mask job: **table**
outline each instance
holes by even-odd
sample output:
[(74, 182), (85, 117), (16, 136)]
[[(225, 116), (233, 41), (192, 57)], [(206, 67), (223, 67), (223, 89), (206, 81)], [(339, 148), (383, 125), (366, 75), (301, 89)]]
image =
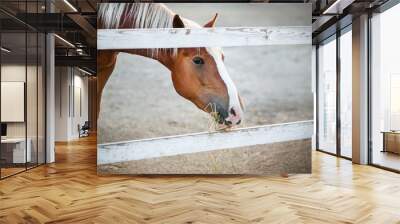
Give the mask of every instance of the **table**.
[(384, 131), (380, 133), (383, 133), (383, 151), (381, 152), (390, 152), (398, 154), (400, 154), (400, 131)]
[[(1, 155), (2, 159), (5, 159), (6, 163), (22, 163), (31, 162), (31, 147), (32, 143), (30, 138), (24, 139), (26, 138), (7, 138), (5, 139), (1, 139)], [(26, 149), (26, 153), (25, 150), (25, 146), (26, 142), (28, 143)]]

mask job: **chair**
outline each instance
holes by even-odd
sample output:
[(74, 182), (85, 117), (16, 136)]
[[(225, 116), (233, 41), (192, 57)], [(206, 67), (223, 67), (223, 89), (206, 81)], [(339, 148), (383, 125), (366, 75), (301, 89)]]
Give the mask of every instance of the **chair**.
[(80, 128), (80, 125), (78, 125), (79, 137), (79, 138), (84, 137), (90, 136), (89, 135), (90, 124), (89, 121), (85, 121), (85, 122)]

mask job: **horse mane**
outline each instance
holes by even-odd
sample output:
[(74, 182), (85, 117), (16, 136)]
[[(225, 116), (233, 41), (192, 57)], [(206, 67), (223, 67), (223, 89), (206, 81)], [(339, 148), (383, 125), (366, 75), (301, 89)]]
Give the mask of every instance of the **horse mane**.
[[(157, 3), (108, 3), (106, 4), (100, 4), (98, 18), (100, 19), (102, 28), (107, 29), (117, 29), (122, 27), (125, 28), (173, 28), (173, 18), (175, 14), (163, 4)], [(123, 14), (126, 17), (122, 18)]]
[[(104, 4), (100, 4), (98, 12), (98, 20), (99, 28), (104, 29), (121, 29), (132, 28), (136, 29), (155, 28), (173, 28), (173, 19), (176, 14), (161, 3), (108, 3)], [(153, 57), (158, 55), (159, 52), (167, 52), (172, 55), (177, 55), (177, 48), (153, 48), (148, 50), (149, 55)], [(182, 18), (186, 26), (190, 27), (198, 25), (192, 21)]]

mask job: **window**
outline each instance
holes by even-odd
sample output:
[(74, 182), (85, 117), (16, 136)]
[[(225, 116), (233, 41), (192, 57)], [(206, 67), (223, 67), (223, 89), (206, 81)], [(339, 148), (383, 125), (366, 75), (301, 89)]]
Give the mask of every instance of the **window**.
[(340, 123), (340, 154), (345, 157), (352, 158), (352, 37), (351, 26), (350, 28), (347, 32), (345, 31), (340, 37)]
[(325, 44), (319, 45), (318, 52), (318, 108), (319, 106), (318, 115), (319, 119), (318, 126), (318, 149), (324, 151), (332, 153), (336, 153), (336, 41), (333, 37), (333, 40), (329, 41)]
[(400, 65), (399, 61), (400, 43), (400, 33), (398, 29), (398, 23), (400, 20), (400, 4), (399, 4), (379, 14), (376, 14), (371, 18), (372, 50), (371, 97), (371, 109), (370, 114), (372, 123), (371, 125), (372, 151), (370, 156), (373, 164), (396, 170), (400, 170), (400, 94)]

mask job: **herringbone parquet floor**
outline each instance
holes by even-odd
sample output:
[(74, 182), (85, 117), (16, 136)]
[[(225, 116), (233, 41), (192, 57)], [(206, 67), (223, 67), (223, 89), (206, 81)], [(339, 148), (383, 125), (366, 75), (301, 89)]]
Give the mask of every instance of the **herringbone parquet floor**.
[(80, 141), (57, 145), (57, 163), (40, 167), (7, 179), (0, 181), (0, 223), (152, 223), (323, 223), (400, 223), (400, 175), (368, 166), (351, 165), (351, 162), (318, 152), (313, 152), (313, 175), (291, 175), (287, 178), (277, 176), (273, 177), (252, 177), (168, 176), (135, 177), (125, 176), (96, 176), (96, 149), (95, 138), (91, 137)]

